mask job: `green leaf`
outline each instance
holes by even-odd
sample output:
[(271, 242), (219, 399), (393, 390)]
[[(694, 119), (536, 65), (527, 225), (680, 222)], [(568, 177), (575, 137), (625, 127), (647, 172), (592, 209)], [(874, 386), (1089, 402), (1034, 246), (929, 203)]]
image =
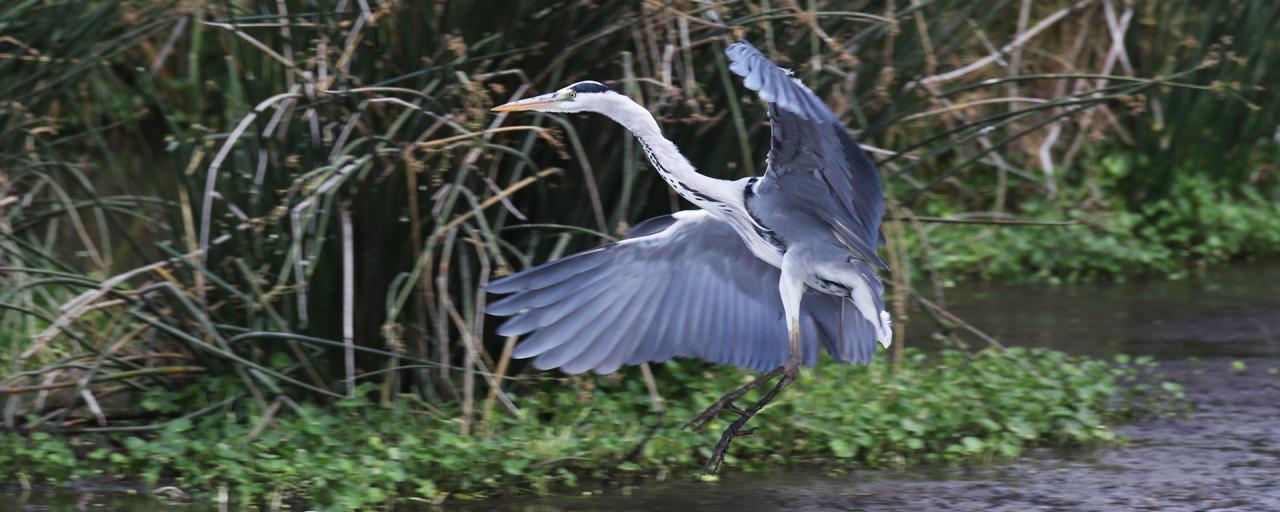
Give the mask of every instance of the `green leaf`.
[(856, 449), (853, 445), (841, 438), (833, 438), (828, 443), (832, 452), (836, 457), (843, 458), (848, 458), (853, 457), (856, 453)]
[(980, 453), (984, 451), (986, 445), (982, 440), (971, 436), (965, 436), (961, 441), (966, 451), (970, 453)]

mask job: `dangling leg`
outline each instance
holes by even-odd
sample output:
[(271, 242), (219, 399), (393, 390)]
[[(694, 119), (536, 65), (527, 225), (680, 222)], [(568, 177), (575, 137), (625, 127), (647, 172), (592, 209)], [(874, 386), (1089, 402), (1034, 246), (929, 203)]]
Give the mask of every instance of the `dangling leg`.
[(702, 412), (686, 423), (683, 428), (690, 428), (699, 429), (703, 427), (718, 415), (722, 410), (728, 410), (742, 416), (746, 415), (746, 411), (736, 405), (735, 401), (747, 393), (783, 374), (786, 365), (774, 369), (762, 375), (745, 385), (726, 394)]
[[(752, 434), (753, 430), (741, 431), (742, 427), (757, 413), (796, 379), (801, 361), (799, 309), (805, 286), (804, 274), (790, 252), (784, 257), (779, 288), (788, 329), (788, 356), (784, 364), (745, 386), (727, 394), (705, 411), (688, 423), (696, 428), (701, 428), (723, 409), (731, 410), (739, 415), (725, 430), (703, 469), (704, 473), (717, 473), (730, 444), (735, 437)], [(744, 410), (735, 405), (734, 401), (753, 389), (779, 376), (780, 380), (761, 398)]]

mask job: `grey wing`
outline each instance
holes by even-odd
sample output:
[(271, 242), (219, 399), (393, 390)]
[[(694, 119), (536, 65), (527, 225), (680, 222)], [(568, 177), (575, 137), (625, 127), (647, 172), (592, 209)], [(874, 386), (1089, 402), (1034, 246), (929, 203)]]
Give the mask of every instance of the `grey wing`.
[(762, 195), (776, 194), (794, 210), (806, 212), (814, 218), (828, 223), (838, 240), (877, 265), (887, 268), (874, 252), (882, 240), (879, 231), (884, 209), (879, 177), (873, 162), (836, 116), (816, 94), (745, 41), (740, 41), (726, 49), (732, 71), (743, 77), (745, 87), (757, 92), (768, 103), (772, 129), (772, 142), (766, 174), (755, 186), (755, 192)]
[[(540, 369), (559, 368), (568, 373), (611, 373), (623, 365), (665, 361), (673, 357), (690, 357), (757, 370), (771, 369), (782, 364), (787, 354), (785, 321), (777, 287), (780, 271), (753, 256), (731, 227), (706, 212), (694, 210), (657, 218), (636, 226), (630, 239), (571, 255), (490, 283), (487, 291), (512, 294), (488, 306), (489, 314), (512, 317), (498, 328), (499, 335), (529, 335), (517, 346), (514, 355), (519, 358), (537, 357), (533, 364)], [(809, 292), (805, 297), (802, 331), (805, 364), (815, 363), (820, 344), (841, 361), (866, 362), (874, 350), (874, 326), (858, 326), (859, 316), (843, 314), (838, 297)], [(872, 335), (861, 336), (870, 327)]]

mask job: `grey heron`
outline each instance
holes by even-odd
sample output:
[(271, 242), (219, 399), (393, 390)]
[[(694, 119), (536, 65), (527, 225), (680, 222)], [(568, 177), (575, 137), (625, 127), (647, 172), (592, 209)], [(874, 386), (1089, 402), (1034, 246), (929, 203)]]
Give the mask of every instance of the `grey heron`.
[[(814, 365), (821, 345), (837, 361), (863, 363), (871, 359), (877, 341), (887, 347), (893, 336), (876, 267), (888, 269), (875, 250), (884, 242), (880, 230), (884, 207), (877, 168), (838, 118), (813, 91), (743, 40), (725, 49), (733, 71), (768, 104), (772, 138), (765, 175), (729, 181), (701, 175), (662, 133), (653, 115), (631, 99), (596, 81), (581, 81), (558, 91), (497, 106), (493, 111), (592, 112), (603, 114), (632, 132), (660, 176), (681, 196), (700, 208), (642, 221), (623, 240), (552, 261), (489, 283), (488, 292), (510, 295), (489, 305), (489, 314), (512, 317), (497, 329), (502, 336), (528, 335), (514, 351), (516, 358), (536, 357), (533, 366), (575, 374), (589, 370), (604, 374), (628, 365), (690, 357), (769, 373), (724, 397), (691, 422), (700, 427), (725, 408), (739, 415), (722, 436), (707, 467), (716, 471), (731, 440), (746, 421), (795, 379), (800, 364)], [(745, 409), (732, 403), (752, 389), (779, 376), (779, 382), (761, 399)]]

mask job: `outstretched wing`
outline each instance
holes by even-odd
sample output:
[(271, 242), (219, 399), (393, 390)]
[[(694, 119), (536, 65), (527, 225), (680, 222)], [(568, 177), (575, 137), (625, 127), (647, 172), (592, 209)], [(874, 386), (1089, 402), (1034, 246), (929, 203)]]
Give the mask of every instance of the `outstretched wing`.
[(768, 103), (772, 129), (772, 144), (766, 174), (754, 187), (759, 195), (773, 194), (784, 200), (787, 209), (806, 213), (829, 224), (838, 240), (870, 261), (887, 268), (874, 252), (881, 240), (879, 231), (884, 209), (879, 177), (873, 162), (835, 115), (820, 98), (787, 71), (780, 68), (747, 42), (741, 41), (728, 47), (725, 52), (731, 61), (730, 70), (743, 77), (745, 87), (755, 91)]
[[(754, 257), (730, 226), (704, 211), (693, 210), (653, 219), (637, 225), (626, 240), (574, 254), (490, 283), (487, 291), (512, 294), (488, 306), (489, 314), (513, 317), (498, 328), (499, 335), (528, 335), (514, 351), (517, 358), (537, 357), (533, 364), (539, 369), (560, 368), (569, 374), (593, 370), (604, 375), (625, 365), (665, 361), (673, 357), (690, 357), (757, 370), (771, 369), (782, 364), (787, 356), (787, 333), (778, 289), (780, 270)], [(816, 363), (819, 341), (839, 361), (868, 362), (875, 349), (875, 328), (839, 297), (810, 293), (803, 298), (802, 337), (805, 364)]]

